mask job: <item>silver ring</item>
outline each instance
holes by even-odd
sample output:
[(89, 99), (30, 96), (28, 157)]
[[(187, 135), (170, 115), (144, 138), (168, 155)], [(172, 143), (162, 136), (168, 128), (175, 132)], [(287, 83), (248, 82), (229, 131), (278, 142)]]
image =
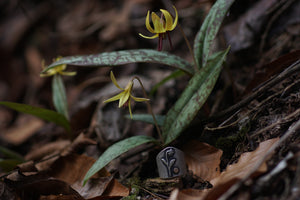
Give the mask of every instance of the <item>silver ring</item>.
[(176, 177), (185, 175), (187, 171), (184, 157), (184, 153), (180, 150), (174, 147), (166, 147), (166, 148), (159, 152), (157, 156), (156, 157), (156, 161), (159, 174), (160, 178), (164, 178), (164, 179)]

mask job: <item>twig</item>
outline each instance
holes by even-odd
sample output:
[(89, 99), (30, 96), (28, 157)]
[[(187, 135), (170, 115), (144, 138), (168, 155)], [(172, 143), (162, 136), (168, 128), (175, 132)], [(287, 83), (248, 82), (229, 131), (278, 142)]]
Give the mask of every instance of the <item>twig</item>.
[(151, 195), (156, 198), (160, 200), (164, 200), (166, 198), (162, 198), (157, 194), (155, 194), (148, 190), (143, 187), (142, 187), (138, 185), (134, 185), (137, 187), (143, 190)]
[(208, 118), (203, 120), (202, 122), (207, 123), (215, 121), (217, 119), (221, 118), (230, 114), (236, 111), (242, 107), (243, 107), (260, 95), (274, 86), (286, 78), (294, 74), (295, 72), (300, 71), (300, 60), (298, 60), (292, 64), (277, 76), (273, 78), (268, 80), (263, 86), (259, 88), (254, 92), (250, 95), (236, 104), (220, 112), (219, 113)]
[[(152, 115), (155, 126), (159, 136), (160, 142), (163, 143), (163, 139), (162, 134), (159, 127), (155, 116), (152, 109), (151, 104), (147, 101), (146, 101), (148, 112)], [(138, 81), (142, 88), (144, 95), (145, 98), (149, 99), (144, 87), (140, 79), (138, 78), (140, 77), (135, 76), (132, 80), (134, 79), (138, 80)]]
[(290, 126), (287, 132), (275, 143), (269, 149), (266, 153), (257, 163), (252, 169), (244, 178), (234, 185), (224, 194), (218, 199), (221, 200), (225, 200), (227, 199), (235, 192), (250, 178), (252, 174), (256, 172), (259, 168), (269, 157), (273, 152), (274, 151), (294, 133), (298, 130), (300, 129), (300, 118), (294, 125)]
[(277, 7), (281, 7), (280, 8), (271, 18), (266, 26), (265, 30), (262, 36), (260, 45), (259, 50), (259, 54), (261, 54), (265, 45), (266, 38), (270, 30), (272, 25), (279, 16), (287, 9), (288, 9), (295, 0), (289, 0), (291, 1), (286, 1), (278, 2), (278, 3), (276, 7), (277, 10)]
[(297, 110), (283, 118), (284, 119), (281, 119), (274, 123), (268, 126), (263, 128), (264, 129), (261, 129), (257, 132), (255, 134), (251, 135), (251, 139), (252, 138), (259, 135), (260, 134), (274, 127), (283, 123), (286, 123), (291, 120), (296, 116), (300, 114), (300, 109), (297, 109)]

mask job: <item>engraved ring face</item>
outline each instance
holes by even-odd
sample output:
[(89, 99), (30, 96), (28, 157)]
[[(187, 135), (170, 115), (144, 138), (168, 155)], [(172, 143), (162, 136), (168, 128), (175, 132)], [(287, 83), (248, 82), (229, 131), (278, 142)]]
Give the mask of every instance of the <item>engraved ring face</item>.
[(156, 160), (159, 174), (160, 178), (171, 178), (179, 176), (185, 175), (186, 171), (186, 164), (184, 158), (184, 153), (178, 149), (174, 147), (167, 147), (161, 151), (156, 157)]

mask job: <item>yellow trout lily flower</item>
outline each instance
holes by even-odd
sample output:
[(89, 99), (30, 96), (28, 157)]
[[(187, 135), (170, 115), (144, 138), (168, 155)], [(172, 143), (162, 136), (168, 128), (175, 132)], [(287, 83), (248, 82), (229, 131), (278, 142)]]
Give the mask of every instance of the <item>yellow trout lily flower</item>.
[[(156, 35), (150, 36), (145, 36), (140, 33), (138, 34), (142, 37), (148, 39), (153, 39), (158, 37), (159, 39), (158, 50), (160, 51), (162, 48), (162, 41), (166, 36), (167, 33), (169, 40), (171, 48), (172, 48), (172, 44), (170, 38), (169, 31), (170, 31), (174, 30), (177, 25), (178, 19), (178, 15), (177, 10), (174, 5), (173, 7), (175, 11), (175, 19), (173, 23), (173, 19), (171, 15), (167, 10), (161, 9), (160, 10), (162, 13), (161, 17), (160, 17), (154, 12), (151, 13), (152, 22), (153, 24), (153, 28), (150, 24), (150, 11), (148, 11), (146, 18), (145, 24), (148, 31), (155, 34)], [(164, 15), (164, 20), (163, 18)]]
[(129, 112), (132, 119), (131, 103), (131, 99), (138, 102), (149, 101), (149, 99), (145, 98), (141, 98), (135, 97), (131, 94), (133, 86), (133, 80), (131, 80), (129, 81), (124, 90), (123, 88), (119, 86), (112, 71), (111, 70), (110, 75), (111, 79), (113, 83), (118, 89), (122, 90), (122, 92), (109, 99), (105, 100), (104, 103), (106, 103), (119, 100), (119, 108), (123, 106), (127, 106), (128, 104)]
[[(67, 65), (65, 64), (60, 64), (62, 65), (55, 66), (55, 67), (50, 69), (44, 73), (39, 75), (41, 76), (39, 77), (47, 77), (52, 76), (56, 74), (59, 74), (68, 76), (72, 76), (76, 75), (76, 72), (65, 72), (64, 70), (66, 69)], [(45, 61), (42, 61), (42, 66), (44, 70), (46, 68), (44, 62)], [(57, 61), (61, 59), (61, 57), (59, 57), (54, 60), (55, 61)]]

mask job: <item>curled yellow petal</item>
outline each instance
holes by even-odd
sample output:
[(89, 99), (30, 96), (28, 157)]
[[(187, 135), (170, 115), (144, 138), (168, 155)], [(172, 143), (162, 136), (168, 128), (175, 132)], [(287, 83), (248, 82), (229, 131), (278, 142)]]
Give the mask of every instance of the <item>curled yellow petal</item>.
[(60, 72), (61, 75), (70, 76), (74, 76), (78, 73), (76, 72), (65, 72), (64, 71)]
[(152, 36), (145, 36), (140, 33), (139, 34), (140, 36), (146, 39), (153, 39), (159, 37), (159, 34), (158, 33)]
[(148, 11), (147, 14), (145, 23), (147, 30), (151, 32), (151, 33), (155, 33), (154, 29), (151, 27), (150, 22), (150, 11)]
[(129, 100), (130, 96), (130, 92), (126, 90), (121, 93), (119, 94), (122, 94), (120, 99), (119, 102), (119, 109), (121, 107)]
[(141, 102), (148, 101), (151, 99), (143, 98), (135, 97), (131, 95), (131, 97), (134, 101)]
[[(63, 71), (67, 68), (67, 65), (65, 64), (60, 64), (62, 65), (58, 65), (52, 68), (41, 74), (40, 73), (40, 77), (47, 77), (52, 76), (56, 74), (59, 74), (68, 76), (72, 76), (76, 75), (76, 72), (67, 72)], [(47, 68), (45, 66), (45, 62), (46, 61), (42, 60), (42, 67), (43, 69)], [(58, 57), (53, 61), (59, 61), (61, 58), (62, 57)]]
[(156, 13), (152, 12), (152, 20), (154, 27), (155, 34), (156, 33), (162, 33), (166, 32), (164, 25), (165, 21), (164, 23), (164, 20), (159, 17), (158, 17)]
[(57, 73), (53, 72), (55, 73), (50, 73), (40, 74), (40, 77), (47, 77), (55, 75)]
[(113, 83), (118, 89), (123, 90), (125, 89), (121, 88), (117, 82), (115, 77), (112, 71), (110, 73), (110, 77)]
[(128, 106), (129, 111), (131, 119), (134, 118), (132, 116), (131, 103), (131, 99), (129, 99)]
[(172, 29), (173, 24), (173, 20), (171, 15), (167, 10), (161, 9), (160, 10), (163, 14), (165, 18), (165, 30), (168, 31)]
[(106, 100), (102, 103), (106, 103), (115, 101), (120, 99), (123, 94), (124, 93), (120, 93), (114, 96), (109, 99)]
[(175, 6), (173, 6), (173, 7), (175, 11), (175, 19), (173, 24), (170, 30), (167, 31), (173, 31), (171, 30), (175, 29), (176, 25), (177, 27), (178, 19), (178, 14), (177, 10)]

